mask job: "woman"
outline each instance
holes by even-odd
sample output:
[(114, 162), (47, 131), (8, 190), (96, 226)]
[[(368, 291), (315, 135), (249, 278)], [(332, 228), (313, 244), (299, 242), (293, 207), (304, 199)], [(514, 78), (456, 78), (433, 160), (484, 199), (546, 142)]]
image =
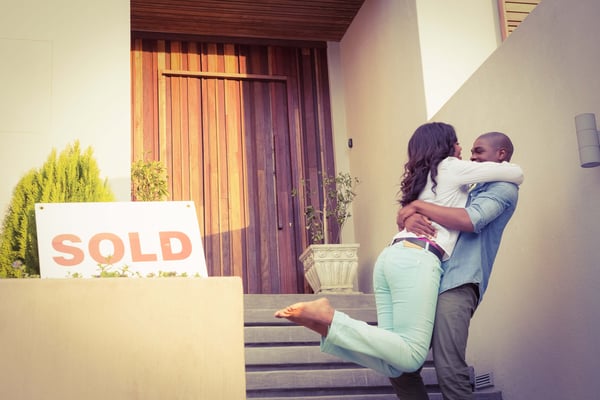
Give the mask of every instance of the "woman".
[[(395, 235), (391, 245), (381, 252), (374, 267), (373, 278), (378, 317), (378, 327), (372, 326), (333, 309), (327, 299), (323, 298), (310, 302), (297, 303), (274, 313), (277, 318), (285, 318), (309, 328), (321, 334), (321, 350), (375, 370), (389, 377), (397, 377), (403, 373), (417, 370), (423, 363), (427, 355), (430, 343), (441, 273), (441, 261), (450, 257), (459, 233), (438, 226), (438, 233), (434, 240), (417, 236), (404, 230)], [(517, 165), (506, 163), (476, 163), (459, 159), (461, 150), (453, 126), (443, 123), (430, 123), (420, 126), (414, 133), (408, 143), (408, 161), (405, 165), (401, 188), (401, 205), (406, 205), (416, 199), (428, 201), (447, 206), (462, 207), (466, 204), (469, 185), (489, 181), (507, 181), (519, 184), (523, 181), (522, 170)]]

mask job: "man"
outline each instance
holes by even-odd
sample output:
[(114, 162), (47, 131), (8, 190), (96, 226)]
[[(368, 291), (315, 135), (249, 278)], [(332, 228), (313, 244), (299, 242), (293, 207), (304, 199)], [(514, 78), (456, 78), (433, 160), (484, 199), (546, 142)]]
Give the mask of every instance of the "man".
[[(443, 263), (443, 272), (437, 306), (432, 341), (433, 359), (444, 400), (464, 400), (473, 398), (469, 370), (466, 360), (466, 347), (470, 320), (486, 290), (503, 231), (515, 210), (518, 198), (518, 187), (512, 183), (502, 182), (491, 182), (477, 185), (470, 191), (467, 208), (451, 208), (439, 206), (418, 200), (402, 208), (398, 213), (397, 222), (400, 229), (405, 227), (418, 234), (435, 235), (435, 231), (431, 225), (430, 219), (448, 228), (462, 231), (450, 259)], [(509, 137), (496, 131), (480, 135), (473, 144), (471, 160), (479, 162), (490, 161), (497, 162), (510, 161), (513, 151), (513, 147)], [(400, 400), (429, 400), (419, 371), (405, 374), (390, 380)]]

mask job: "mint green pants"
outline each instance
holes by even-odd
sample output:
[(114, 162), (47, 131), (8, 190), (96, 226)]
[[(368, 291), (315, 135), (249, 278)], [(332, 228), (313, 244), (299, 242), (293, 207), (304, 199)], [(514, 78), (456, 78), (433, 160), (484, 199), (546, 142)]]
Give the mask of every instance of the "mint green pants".
[(392, 246), (386, 247), (380, 254), (374, 266), (373, 281), (377, 308), (378, 326), (373, 326), (362, 321), (353, 319), (343, 312), (335, 311), (327, 336), (321, 338), (321, 351), (331, 354), (374, 370), (389, 377), (398, 377), (404, 372), (412, 372), (421, 367), (425, 360), (429, 350), (435, 314), (438, 292), (442, 269), (439, 259), (427, 250), (403, 246), (405, 242), (400, 242)]

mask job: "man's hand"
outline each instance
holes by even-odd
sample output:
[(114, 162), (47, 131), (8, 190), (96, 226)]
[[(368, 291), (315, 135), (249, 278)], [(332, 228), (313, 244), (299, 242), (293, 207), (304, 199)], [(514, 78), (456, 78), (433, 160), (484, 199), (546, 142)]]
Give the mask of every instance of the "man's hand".
[(418, 205), (420, 204), (419, 199), (399, 209), (397, 216), (397, 225), (399, 230), (407, 229), (408, 231), (422, 236), (433, 237), (436, 235), (436, 231), (431, 222), (428, 218), (418, 213)]
[(416, 202), (412, 202), (412, 203), (400, 208), (397, 214), (397, 224), (399, 231), (403, 230), (405, 227), (405, 220), (416, 213), (417, 213), (417, 209), (414, 203)]
[[(435, 231), (432, 227), (426, 228), (424, 224), (434, 221), (443, 226), (449, 229), (467, 232), (473, 232), (474, 228), (468, 213), (464, 208), (444, 207), (420, 200), (416, 200), (398, 210), (397, 219), (397, 225), (399, 230), (406, 229), (417, 234), (422, 234), (428, 231), (430, 236), (435, 236)], [(424, 216), (429, 219), (408, 224), (408, 219), (415, 214)]]
[(417, 234), (415, 235), (424, 236), (430, 238), (434, 238), (437, 233), (430, 220), (426, 217), (420, 214), (413, 214), (404, 221), (405, 229), (410, 232)]

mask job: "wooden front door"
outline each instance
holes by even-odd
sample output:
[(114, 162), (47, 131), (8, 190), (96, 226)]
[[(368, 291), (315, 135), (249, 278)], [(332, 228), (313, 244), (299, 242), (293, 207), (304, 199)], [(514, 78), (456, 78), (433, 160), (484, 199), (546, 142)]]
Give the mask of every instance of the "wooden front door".
[[(305, 178), (320, 171), (331, 172), (333, 163), (321, 154), (331, 153), (331, 136), (328, 112), (317, 102), (324, 96), (315, 96), (316, 89), (309, 90), (310, 102), (300, 93), (314, 87), (319, 74), (314, 74), (314, 58), (318, 51), (260, 46), (225, 45), (146, 39), (134, 39), (132, 48), (133, 114), (133, 159), (150, 158), (163, 161), (168, 169), (171, 200), (194, 200), (197, 211), (209, 276), (242, 276), (246, 293), (301, 293), (305, 291), (302, 267), (296, 259), (306, 244), (306, 235), (296, 201), (291, 196), (294, 187)], [(307, 56), (309, 63), (303, 67), (302, 56)], [(305, 104), (311, 104), (306, 116)]]

